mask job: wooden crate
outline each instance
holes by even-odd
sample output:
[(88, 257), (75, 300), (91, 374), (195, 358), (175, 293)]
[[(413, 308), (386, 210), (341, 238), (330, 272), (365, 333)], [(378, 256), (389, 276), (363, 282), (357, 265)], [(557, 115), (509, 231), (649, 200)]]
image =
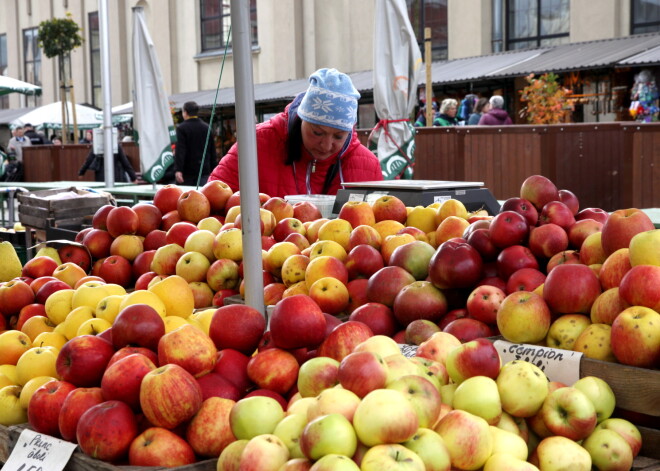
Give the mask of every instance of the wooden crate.
[(81, 225), (91, 218), (100, 207), (111, 203), (111, 195), (104, 193), (99, 193), (73, 187), (49, 190), (18, 194), (19, 207), (18, 205), (19, 220), (26, 226), (43, 229), (50, 225), (54, 226), (65, 225), (69, 226)]

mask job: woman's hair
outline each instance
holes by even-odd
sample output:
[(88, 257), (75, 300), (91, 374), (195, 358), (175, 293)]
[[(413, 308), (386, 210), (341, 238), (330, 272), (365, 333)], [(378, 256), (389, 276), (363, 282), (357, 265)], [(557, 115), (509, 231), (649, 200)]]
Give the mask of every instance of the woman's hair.
[(489, 102), (488, 98), (482, 97), (477, 101), (477, 103), (475, 107), (475, 112), (478, 113), (482, 113), (484, 108)]
[(446, 114), (446, 112), (449, 108), (458, 106), (458, 104), (457, 100), (451, 98), (447, 98), (442, 101), (440, 108), (440, 113), (442, 114)]
[(497, 95), (493, 95), (490, 99), (489, 101), (492, 107), (498, 109), (502, 109), (504, 105), (504, 100), (502, 96)]
[(287, 142), (288, 153), (285, 163), (287, 165), (291, 165), (295, 162), (300, 161), (302, 156), (302, 132), (301, 128), (302, 122), (301, 117), (295, 116), (291, 125), (288, 131)]

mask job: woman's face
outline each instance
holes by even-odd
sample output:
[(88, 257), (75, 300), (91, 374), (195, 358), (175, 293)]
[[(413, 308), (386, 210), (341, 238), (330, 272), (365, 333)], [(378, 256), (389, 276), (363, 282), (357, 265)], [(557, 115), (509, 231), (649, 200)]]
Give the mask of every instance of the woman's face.
[(349, 133), (348, 131), (342, 131), (332, 127), (314, 124), (303, 120), (301, 125), (301, 129), (303, 145), (308, 152), (317, 160), (324, 160), (334, 155), (340, 151)]
[(457, 113), (457, 106), (453, 105), (450, 105), (446, 110), (446, 114), (451, 117), (455, 117)]
[(490, 103), (486, 103), (483, 107), (482, 109), (482, 113), (487, 113), (491, 110), (491, 106)]

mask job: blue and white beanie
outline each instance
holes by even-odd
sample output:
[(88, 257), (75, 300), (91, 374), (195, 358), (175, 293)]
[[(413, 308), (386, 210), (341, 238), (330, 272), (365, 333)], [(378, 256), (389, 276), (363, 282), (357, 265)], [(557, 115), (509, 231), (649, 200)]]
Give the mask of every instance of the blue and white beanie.
[(313, 73), (309, 79), (310, 85), (297, 111), (300, 118), (308, 122), (331, 127), (344, 131), (352, 131), (357, 119), (358, 100), (360, 95), (353, 85), (351, 79), (345, 74), (333, 69), (322, 68)]

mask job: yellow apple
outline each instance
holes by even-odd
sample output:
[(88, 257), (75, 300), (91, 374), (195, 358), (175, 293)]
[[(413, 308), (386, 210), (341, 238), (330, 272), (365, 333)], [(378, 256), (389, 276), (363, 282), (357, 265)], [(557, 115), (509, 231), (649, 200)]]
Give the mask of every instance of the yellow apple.
[(199, 230), (205, 230), (210, 232), (215, 235), (219, 232), (221, 227), (222, 227), (222, 223), (216, 217), (210, 216), (203, 219), (198, 222), (197, 226)]
[(119, 313), (128, 306), (136, 304), (146, 304), (152, 307), (163, 319), (166, 315), (166, 308), (165, 304), (155, 292), (147, 290), (138, 290), (127, 294), (122, 299), (119, 305)]
[[(213, 244), (218, 231), (212, 232), (214, 231), (200, 229), (189, 235), (185, 242), (184, 247), (184, 252), (198, 252), (203, 254), (211, 263), (216, 260), (213, 250)], [(216, 218), (209, 218), (214, 220), (220, 224)]]
[(204, 332), (208, 335), (212, 318), (218, 308), (209, 308), (197, 312), (192, 314), (191, 317), (198, 322), (201, 326)]
[(49, 346), (60, 350), (68, 340), (62, 333), (53, 331), (54, 332), (44, 332), (38, 335), (34, 340), (31, 347)]
[(79, 280), (88, 275), (80, 266), (75, 263), (71, 262), (66, 262), (56, 268), (53, 272), (52, 276), (66, 283), (73, 289), (75, 285)]
[(20, 397), (21, 387), (17, 385), (8, 385), (0, 389), (0, 425), (8, 426), (15, 425), (27, 422), (27, 410), (22, 407), (20, 403)]
[(612, 351), (610, 339), (611, 333), (611, 325), (594, 323), (587, 326), (580, 334), (575, 341), (573, 350), (582, 353), (586, 357), (603, 361), (616, 362), (616, 359)]
[(438, 227), (435, 221), (436, 213), (436, 209), (420, 206), (415, 206), (410, 212), (406, 220), (406, 226), (411, 226), (416, 227), (426, 233), (433, 231)]
[(12, 384), (18, 384), (18, 376), (16, 372), (16, 366), (12, 364), (3, 364), (5, 365), (0, 365), (0, 373), (10, 379), (10, 380)]
[(51, 332), (54, 330), (55, 324), (46, 317), (44, 316), (35, 316), (28, 319), (22, 326), (21, 331), (28, 335), (30, 339), (32, 343), (38, 335), (44, 332)]
[(48, 382), (54, 380), (58, 380), (54, 377), (50, 376), (39, 376), (31, 379), (25, 383), (21, 390), (20, 395), (20, 403), (23, 408), (27, 410), (28, 405), (31, 398), (35, 391), (44, 384)]
[(165, 332), (168, 333), (180, 327), (189, 323), (189, 320), (183, 318), (178, 316), (167, 316), (163, 319), (165, 326)]
[(568, 350), (573, 350), (575, 342), (579, 336), (591, 323), (590, 318), (581, 314), (565, 314), (554, 320), (550, 326), (546, 339), (546, 345), (550, 347)]
[(171, 275), (149, 287), (149, 291), (155, 293), (163, 302), (165, 306), (167, 316), (175, 315), (185, 318), (189, 317), (192, 313), (194, 309), (194, 296), (187, 282), (182, 278), (175, 275)]
[(76, 336), (79, 328), (83, 322), (94, 318), (94, 312), (92, 308), (88, 306), (79, 306), (81, 307), (74, 308), (66, 318), (64, 322), (64, 335), (70, 340)]
[(53, 347), (33, 347), (24, 353), (16, 364), (16, 370), (18, 378), (18, 385), (24, 385), (29, 380), (38, 376), (51, 376), (59, 379), (56, 369), (56, 362), (59, 351)]
[(60, 290), (53, 293), (48, 297), (45, 303), (45, 309), (47, 317), (55, 324), (61, 324), (72, 309), (72, 299), (75, 292), (72, 288), (71, 290), (65, 289), (67, 290)]
[(107, 321), (112, 324), (114, 320), (120, 311), (120, 305), (124, 297), (125, 296), (119, 295), (110, 295), (100, 300), (95, 310), (95, 316), (100, 319), (103, 319)]
[(341, 260), (345, 261), (347, 257), (347, 250), (339, 243), (333, 240), (318, 240), (310, 246), (310, 253), (309, 258), (310, 260), (320, 256), (332, 256)]
[[(383, 220), (374, 224), (373, 228), (377, 231), (380, 236), (382, 242), (386, 236), (397, 234), (398, 232), (406, 227), (401, 223), (397, 221), (393, 220)], [(435, 227), (432, 229), (435, 230)]]
[(71, 308), (76, 308), (82, 306), (87, 306), (94, 310), (98, 304), (100, 300), (112, 294), (106, 288), (106, 284), (98, 282), (91, 281), (85, 283), (76, 289), (71, 300)]
[(468, 216), (468, 212), (466, 208), (463, 203), (459, 200), (455, 199), (448, 199), (443, 202), (437, 210), (435, 221), (437, 226), (448, 217), (453, 216), (461, 218), (467, 220)]
[(660, 266), (660, 252), (657, 247), (660, 247), (660, 229), (655, 229), (653, 230), (641, 232), (633, 236), (629, 245), (629, 254), (631, 266), (644, 265), (651, 265)]
[(85, 321), (79, 326), (76, 336), (89, 335), (96, 335), (112, 327), (111, 323), (104, 319), (97, 318), (93, 318)]
[(279, 278), (281, 277), (281, 273), (282, 267), (286, 259), (293, 255), (300, 254), (300, 248), (291, 242), (278, 242), (271, 246), (267, 251), (264, 269), (265, 269), (273, 275)]
[(221, 231), (217, 234), (214, 240), (213, 249), (214, 256), (218, 259), (227, 258), (239, 263), (242, 259), (243, 255), (242, 246), (242, 230), (234, 228)]
[(326, 222), (319, 228), (318, 235), (318, 240), (332, 240), (338, 243), (348, 252), (349, 242), (350, 235), (353, 229), (350, 223), (343, 219), (334, 219)]

